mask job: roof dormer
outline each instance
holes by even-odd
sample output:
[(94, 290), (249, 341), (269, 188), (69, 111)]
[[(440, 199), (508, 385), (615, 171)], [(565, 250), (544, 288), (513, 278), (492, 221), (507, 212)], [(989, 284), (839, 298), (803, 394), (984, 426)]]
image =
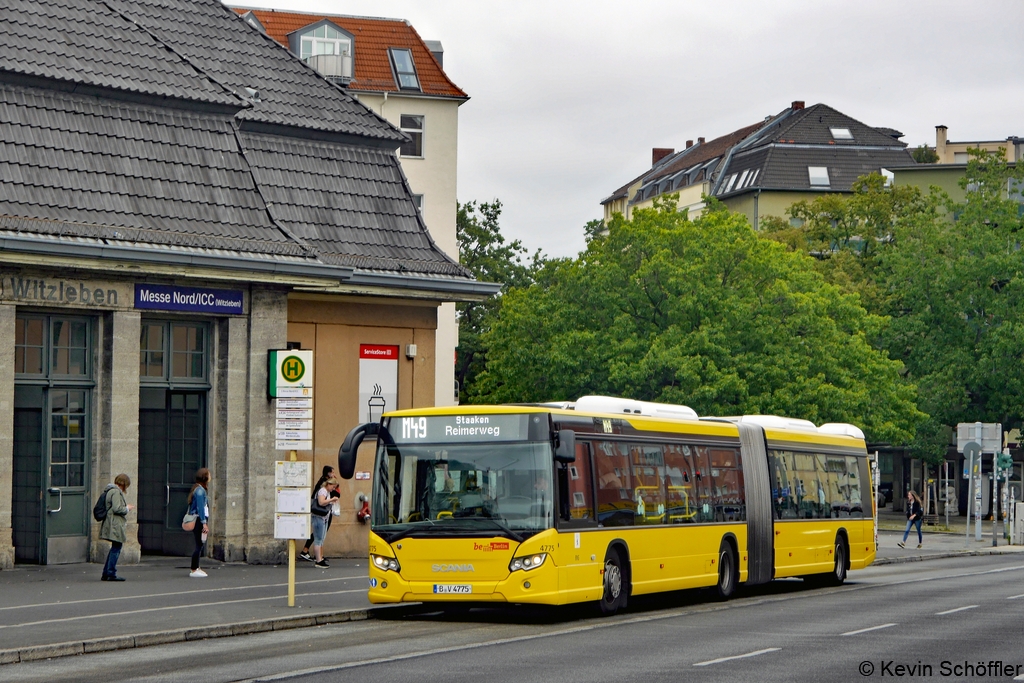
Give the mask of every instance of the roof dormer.
[(342, 84), (347, 84), (353, 79), (354, 36), (329, 20), (325, 19), (288, 34), (289, 49), (325, 77)]

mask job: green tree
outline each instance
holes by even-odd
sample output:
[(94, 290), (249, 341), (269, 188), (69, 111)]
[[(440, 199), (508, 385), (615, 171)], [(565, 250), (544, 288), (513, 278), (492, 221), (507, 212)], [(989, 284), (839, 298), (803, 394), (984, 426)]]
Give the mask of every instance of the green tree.
[(912, 150), (911, 155), (915, 162), (926, 164), (933, 164), (939, 162), (939, 157), (935, 149), (930, 147), (926, 144), (922, 144)]
[(913, 444), (917, 455), (936, 461), (945, 451), (948, 440), (943, 437), (947, 428), (961, 422), (1000, 422), (1007, 426), (1019, 424), (1024, 413), (1024, 376), (1019, 365), (1024, 353), (1024, 265), (1020, 248), (1021, 222), (1019, 188), (1024, 178), (1024, 167), (1009, 169), (1002, 151), (994, 154), (974, 149), (961, 185), (967, 192), (964, 203), (947, 202), (948, 215), (896, 222), (891, 245), (882, 259), (879, 282), (887, 289), (892, 322), (884, 334), (884, 345), (892, 357), (903, 360), (910, 379), (919, 387), (921, 407), (931, 418), (921, 425)]
[(887, 313), (886, 290), (880, 282), (878, 256), (891, 246), (895, 226), (936, 220), (941, 215), (943, 196), (935, 194), (924, 194), (917, 187), (888, 184), (882, 175), (873, 173), (855, 180), (851, 194), (830, 194), (796, 202), (788, 210), (798, 228), (781, 221), (764, 221), (766, 236), (788, 245), (792, 250), (813, 255), (817, 258), (816, 267), (828, 281), (851, 293), (857, 293), (870, 313)]
[(870, 346), (885, 320), (867, 313), (854, 297), (825, 282), (810, 258), (754, 233), (742, 215), (730, 213), (710, 198), (708, 211), (693, 222), (677, 210), (673, 198), (645, 210), (637, 210), (628, 222), (620, 216), (611, 221), (606, 235), (594, 235), (578, 259), (548, 262), (537, 274), (537, 285), (508, 291), (499, 314), (484, 334), (488, 351), (486, 370), (477, 378), (471, 399), (494, 402), (570, 399), (589, 393), (610, 393), (639, 399), (688, 404), (702, 414), (771, 413), (792, 415), (820, 422), (841, 421), (859, 424), (876, 440), (908, 439), (922, 416), (914, 406), (915, 390), (898, 376), (901, 366)]
[(545, 260), (539, 249), (529, 261), (525, 260), (527, 250), (518, 239), (508, 243), (500, 230), (501, 202), (496, 198), (493, 202), (470, 202), (458, 205), (456, 231), (461, 263), (471, 271), (478, 280), (503, 284), (501, 295), (479, 302), (467, 302), (456, 304), (459, 329), (459, 342), (456, 365), (456, 377), (460, 387), (460, 400), (466, 401), (467, 389), (486, 362), (486, 350), (481, 341), (481, 335), (502, 303), (503, 294), (511, 288), (527, 286), (533, 282), (533, 274)]

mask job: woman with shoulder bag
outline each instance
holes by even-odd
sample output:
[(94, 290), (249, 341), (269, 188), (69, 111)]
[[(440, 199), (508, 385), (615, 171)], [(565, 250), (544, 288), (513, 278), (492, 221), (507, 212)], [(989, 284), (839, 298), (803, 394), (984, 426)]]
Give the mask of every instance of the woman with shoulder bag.
[(323, 559), (322, 548), (327, 531), (328, 519), (332, 513), (332, 494), (337, 491), (339, 484), (338, 480), (332, 477), (326, 480), (323, 485), (315, 494), (311, 507), (311, 516), (314, 538), (312, 548), (316, 560), (314, 566), (327, 569), (330, 565)]
[[(318, 491), (328, 479), (335, 477), (335, 469), (330, 465), (323, 466), (322, 474), (313, 488), (314, 492)], [(299, 558), (313, 563), (314, 559), (310, 554), (310, 549), (314, 540), (312, 533), (305, 543), (299, 555)], [(327, 529), (329, 529), (333, 516), (328, 516), (327, 521)], [(336, 490), (334, 496), (336, 499), (339, 495)]]
[(208, 576), (199, 566), (200, 559), (208, 536), (209, 507), (208, 500), (208, 488), (211, 476), (209, 469), (201, 468), (196, 472), (194, 485), (188, 497), (188, 514), (196, 516), (192, 531), (195, 542), (195, 549), (192, 555), (190, 578), (204, 578)]
[(922, 548), (923, 542), (922, 530), (923, 510), (920, 497), (912, 490), (908, 490), (907, 495), (907, 511), (906, 509), (907, 523), (903, 539), (897, 545), (903, 549), (911, 529), (916, 526), (916, 529), (919, 541), (917, 548)]

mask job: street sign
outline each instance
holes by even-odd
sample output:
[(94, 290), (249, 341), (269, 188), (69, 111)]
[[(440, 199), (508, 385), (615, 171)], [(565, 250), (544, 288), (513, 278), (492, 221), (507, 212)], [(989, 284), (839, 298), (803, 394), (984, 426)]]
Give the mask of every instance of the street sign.
[(973, 463), (976, 473), (980, 470), (981, 454), (982, 450), (980, 444), (974, 441), (969, 441), (962, 446), (962, 451), (964, 456), (963, 475), (963, 479), (968, 479), (970, 475), (969, 469)]
[(1003, 451), (1003, 437), (1001, 423), (958, 423), (957, 428), (957, 450), (963, 454), (966, 443), (974, 441), (980, 445), (982, 453), (995, 453)]
[(301, 392), (302, 389), (313, 389), (313, 350), (293, 350), (272, 350), (268, 352), (268, 393), (271, 398), (284, 397), (301, 397), (309, 395)]
[(308, 451), (313, 449), (313, 352), (309, 350), (273, 350), (268, 352), (268, 394), (276, 399), (275, 414), (275, 450), (299, 450)]

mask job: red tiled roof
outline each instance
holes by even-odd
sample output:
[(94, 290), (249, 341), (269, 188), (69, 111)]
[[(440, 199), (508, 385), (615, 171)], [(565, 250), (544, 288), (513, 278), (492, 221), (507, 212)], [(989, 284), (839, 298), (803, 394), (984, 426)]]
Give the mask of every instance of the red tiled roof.
[(388, 48), (409, 48), (412, 53), (423, 94), (460, 98), (468, 98), (467, 94), (450, 80), (415, 29), (403, 20), (380, 18), (353, 17), (340, 15), (324, 15), (238, 7), (231, 7), (238, 14), (243, 15), (251, 11), (264, 27), (268, 36), (287, 48), (289, 33), (326, 19), (349, 32), (355, 37), (354, 77), (348, 87), (351, 90), (399, 92), (390, 64)]

